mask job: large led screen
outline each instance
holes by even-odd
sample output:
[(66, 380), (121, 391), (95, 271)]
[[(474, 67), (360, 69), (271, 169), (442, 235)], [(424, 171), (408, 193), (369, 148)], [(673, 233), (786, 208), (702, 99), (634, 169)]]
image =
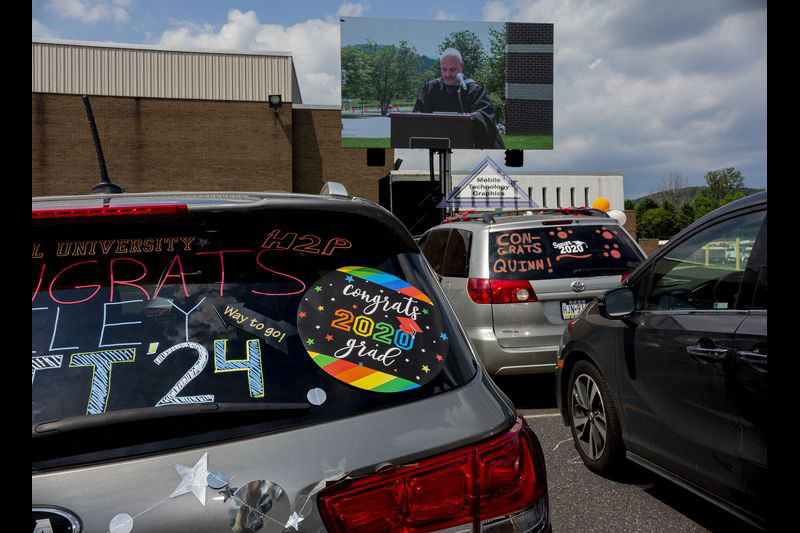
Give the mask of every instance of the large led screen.
[(344, 17), (340, 19), (341, 41), (342, 146), (356, 148), (514, 149), (553, 149), (553, 24), (416, 20), (352, 17)]

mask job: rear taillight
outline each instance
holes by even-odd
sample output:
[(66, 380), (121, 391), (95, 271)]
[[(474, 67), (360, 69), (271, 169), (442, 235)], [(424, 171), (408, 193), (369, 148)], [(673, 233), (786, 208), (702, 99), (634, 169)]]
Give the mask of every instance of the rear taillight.
[(424, 532), (459, 526), (473, 525), (474, 530), (502, 528), (502, 523), (511, 526), (523, 522), (533, 525), (546, 520), (547, 494), (543, 454), (538, 440), (522, 418), (518, 417), (514, 426), (502, 436), (473, 446), (469, 446), (409, 465), (361, 478), (338, 483), (323, 490), (318, 497), (319, 509), (327, 530), (334, 532)]
[(469, 278), (467, 284), (467, 293), (474, 302), (481, 304), (490, 304), (517, 303), (534, 302), (538, 301), (535, 293), (529, 281), (523, 280), (494, 280), (473, 278)]
[(146, 205), (111, 207), (109, 206), (65, 209), (66, 208), (48, 209), (38, 209), (32, 211), (32, 219), (83, 218), (112, 217), (163, 215), (171, 216), (182, 215), (187, 212), (187, 206), (183, 204), (156, 204), (152, 205)]

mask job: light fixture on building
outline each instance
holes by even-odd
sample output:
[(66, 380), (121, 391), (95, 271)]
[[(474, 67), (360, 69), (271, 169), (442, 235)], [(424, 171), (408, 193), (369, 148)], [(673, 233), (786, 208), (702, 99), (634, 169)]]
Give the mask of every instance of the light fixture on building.
[(282, 104), (282, 96), (279, 94), (275, 94), (273, 95), (269, 95), (268, 99), (268, 103), (269, 107), (275, 109), (276, 114), (278, 109)]

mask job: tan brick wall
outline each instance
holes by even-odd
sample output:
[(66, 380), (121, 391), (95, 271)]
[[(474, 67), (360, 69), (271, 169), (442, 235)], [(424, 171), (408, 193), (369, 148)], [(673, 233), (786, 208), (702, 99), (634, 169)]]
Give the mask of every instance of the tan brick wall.
[[(378, 180), (389, 173), (394, 161), (393, 150), (386, 150), (386, 166), (369, 168), (366, 163), (366, 149), (341, 149), (341, 123), (339, 111), (326, 109), (292, 109), (290, 105), (281, 106), (277, 114), (264, 103), (246, 102), (90, 96), (91, 103), (111, 181), (120, 184), (129, 192), (169, 190), (223, 191), (288, 191), (318, 194), (326, 181), (341, 181), (351, 195), (378, 201)], [(32, 196), (88, 193), (100, 180), (99, 166), (83, 102), (79, 95), (32, 93)]]
[[(129, 192), (168, 190), (238, 190), (243, 191), (292, 190), (292, 114), (290, 106), (280, 108), (277, 115), (264, 103), (90, 96), (91, 103), (111, 181), (120, 184)], [(99, 166), (83, 102), (79, 95), (32, 93), (32, 195), (84, 194), (100, 181)]]
[(389, 173), (394, 163), (394, 152), (390, 149), (386, 150), (386, 164), (382, 167), (369, 167), (366, 163), (366, 149), (348, 148), (341, 148), (341, 118), (339, 110), (318, 109), (293, 109), (294, 137), (293, 168), (294, 176), (293, 180), (295, 192), (318, 194), (326, 181), (336, 181), (342, 183), (347, 189), (349, 194), (378, 202), (378, 181)]
[(642, 238), (638, 239), (638, 243), (648, 257), (658, 250), (659, 246), (659, 239), (653, 238)]
[(631, 235), (633, 239), (637, 239), (637, 225), (636, 210), (624, 210), (626, 217), (626, 222), (623, 226), (626, 231)]

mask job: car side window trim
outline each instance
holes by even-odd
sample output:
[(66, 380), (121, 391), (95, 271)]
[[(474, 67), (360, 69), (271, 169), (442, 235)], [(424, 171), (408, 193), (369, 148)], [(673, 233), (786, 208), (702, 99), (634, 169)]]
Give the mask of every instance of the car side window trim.
[(756, 297), (757, 287), (760, 281), (762, 271), (766, 271), (767, 237), (767, 221), (768, 215), (765, 215), (764, 219), (758, 233), (754, 244), (753, 249), (746, 266), (736, 303), (736, 308), (748, 310), (756, 306), (754, 300)]

